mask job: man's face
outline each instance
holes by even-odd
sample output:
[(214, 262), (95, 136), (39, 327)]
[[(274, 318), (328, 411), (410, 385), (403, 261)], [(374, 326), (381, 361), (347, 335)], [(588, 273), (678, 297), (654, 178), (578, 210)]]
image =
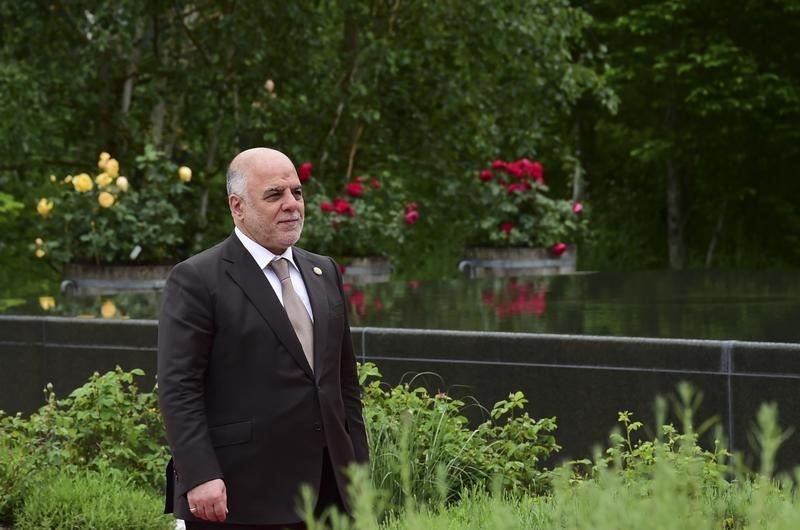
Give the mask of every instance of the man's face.
[(304, 205), (300, 182), (293, 165), (288, 159), (284, 161), (272, 161), (252, 164), (247, 171), (245, 198), (233, 193), (229, 198), (231, 209), (237, 225), (249, 237), (274, 253), (279, 254), (297, 242), (302, 231), (304, 219)]

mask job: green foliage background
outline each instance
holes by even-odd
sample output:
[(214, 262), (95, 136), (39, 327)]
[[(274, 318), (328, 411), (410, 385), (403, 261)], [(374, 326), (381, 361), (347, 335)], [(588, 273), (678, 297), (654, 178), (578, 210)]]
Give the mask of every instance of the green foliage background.
[[(176, 164), (193, 167), (196, 209), (187, 223), (196, 232), (183, 252), (191, 253), (224, 237), (231, 229), (223, 185), (225, 165), (239, 149), (265, 144), (280, 147), (297, 162), (309, 161), (328, 196), (358, 174), (387, 174), (419, 202), (421, 218), (413, 236), (395, 250), (394, 262), (399, 275), (425, 277), (453, 275), (469, 227), (481, 221), (481, 213), (467, 207), (465, 184), (493, 159), (529, 158), (543, 162), (554, 197), (581, 198), (591, 205), (593, 240), (583, 250), (581, 268), (625, 269), (716, 266), (796, 268), (800, 262), (800, 217), (796, 205), (800, 101), (795, 36), (800, 28), (798, 0), (728, 3), (690, 0), (570, 2), (566, 0), (476, 0), (239, 2), (78, 0), (71, 2), (2, 2), (0, 15), (0, 190), (26, 207), (16, 215), (0, 214), (3, 253), (29, 255), (35, 202), (48, 175), (73, 173), (107, 150), (128, 169), (150, 143)], [(681, 197), (669, 203), (668, 180)], [(308, 211), (308, 223), (318, 221), (320, 212)], [(128, 175), (134, 188), (144, 174)]]

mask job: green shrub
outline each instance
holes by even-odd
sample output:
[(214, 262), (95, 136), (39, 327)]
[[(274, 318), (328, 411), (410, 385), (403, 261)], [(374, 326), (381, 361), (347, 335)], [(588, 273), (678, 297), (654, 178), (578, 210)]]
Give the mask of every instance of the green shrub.
[(14, 512), (23, 502), (26, 479), (30, 472), (30, 463), (26, 459), (22, 448), (12, 446), (5, 436), (0, 436), (0, 525), (10, 525), (13, 521)]
[(27, 419), (21, 415), (9, 416), (0, 413), (0, 522), (9, 522), (20, 507), (34, 470), (58, 469), (67, 474), (74, 474), (81, 470), (92, 470), (119, 476), (136, 486), (162, 492), (164, 481), (164, 467), (168, 459), (168, 452), (164, 440), (163, 428), (155, 393), (140, 392), (133, 378), (144, 374), (141, 370), (124, 371), (118, 367), (115, 371), (102, 375), (95, 373), (86, 384), (75, 390), (65, 399), (57, 400), (51, 385), (45, 390), (47, 403)]
[(552, 434), (556, 427), (554, 418), (535, 420), (522, 411), (527, 401), (521, 392), (511, 393), (509, 399), (498, 402), (490, 412), (490, 418), (472, 429), (463, 413), (466, 404), (443, 393), (431, 394), (425, 388), (402, 384), (387, 390), (381, 384), (380, 373), (374, 364), (366, 363), (359, 372), (364, 388), (364, 414), (369, 438), (371, 475), (376, 488), (386, 494), (389, 507), (395, 509), (411, 502), (447, 502), (457, 498), (461, 491), (474, 487), (488, 488), (493, 480), (498, 480), (499, 487), (509, 491), (539, 493), (546, 489), (548, 473), (540, 467), (542, 461), (559, 449)]
[(133, 529), (140, 530), (166, 530), (174, 527), (174, 518), (163, 514), (163, 497), (136, 487), (116, 474), (109, 473), (83, 472), (65, 474), (60, 472), (50, 471), (34, 478), (15, 523), (16, 530), (95, 530)]

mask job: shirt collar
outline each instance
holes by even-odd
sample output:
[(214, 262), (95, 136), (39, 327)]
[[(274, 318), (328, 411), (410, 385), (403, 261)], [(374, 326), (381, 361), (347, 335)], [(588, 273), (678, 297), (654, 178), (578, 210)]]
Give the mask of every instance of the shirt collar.
[(253, 240), (241, 231), (239, 227), (235, 227), (234, 232), (246, 249), (252, 255), (259, 267), (263, 270), (277, 257), (281, 257), (286, 259), (297, 269), (299, 269), (294, 261), (292, 247), (288, 247), (283, 254), (277, 255), (272, 252)]

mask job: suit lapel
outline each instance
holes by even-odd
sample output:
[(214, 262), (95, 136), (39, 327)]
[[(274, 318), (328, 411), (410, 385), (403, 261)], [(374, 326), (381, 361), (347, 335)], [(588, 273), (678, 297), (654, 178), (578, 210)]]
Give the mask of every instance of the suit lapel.
[(309, 297), (313, 314), (314, 352), (315, 378), (318, 382), (322, 369), (322, 364), (324, 360), (324, 346), (328, 341), (326, 336), (328, 328), (328, 310), (329, 304), (325, 288), (325, 279), (322, 274), (315, 274), (314, 269), (314, 263), (309, 255), (301, 249), (294, 247), (293, 252), (293, 257), (302, 275)]
[[(313, 373), (306, 359), (299, 341), (284, 309), (262, 271), (252, 257), (234, 234), (229, 237), (225, 244), (225, 250), (221, 258), (229, 263), (225, 271), (239, 287), (258, 312), (267, 323), (295, 360), (306, 372), (313, 379)], [(315, 342), (317, 337), (315, 324)]]

